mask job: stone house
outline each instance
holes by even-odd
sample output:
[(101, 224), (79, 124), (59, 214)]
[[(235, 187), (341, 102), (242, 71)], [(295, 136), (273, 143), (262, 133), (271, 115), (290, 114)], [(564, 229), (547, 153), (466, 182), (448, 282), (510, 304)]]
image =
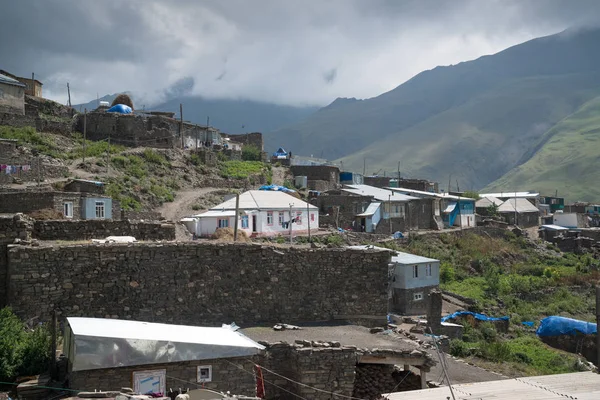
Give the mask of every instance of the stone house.
[(411, 189), (425, 192), (434, 193), (439, 193), (439, 183), (421, 179), (415, 179), (401, 178), (399, 179), (393, 179), (389, 182), (391, 187)]
[(68, 379), (70, 388), (80, 388), (117, 390), (122, 387), (132, 387), (136, 393), (167, 393), (168, 389), (182, 387), (182, 380), (210, 389), (249, 395), (254, 395), (256, 382), (252, 373), (254, 364), (247, 362), (263, 351), (264, 347), (235, 330), (234, 326), (204, 327), (161, 324), (127, 320), (67, 317), (64, 335), (64, 353), (68, 361)]
[(17, 191), (13, 192), (0, 192), (0, 213), (23, 213), (28, 214), (36, 211), (49, 210), (53, 210), (57, 213), (61, 214), (64, 218), (76, 220), (116, 219), (120, 218), (119, 206), (118, 202), (113, 202), (112, 198), (99, 194), (80, 192), (42, 191)]
[(539, 208), (526, 199), (527, 198), (510, 198), (502, 203), (497, 210), (507, 223), (521, 227), (526, 228), (540, 225), (540, 213)]
[(36, 79), (21, 77), (16, 76), (4, 70), (0, 70), (0, 74), (7, 76), (23, 84), (25, 88), (24, 94), (27, 95), (37, 97), (42, 97), (42, 82)]
[(105, 186), (103, 182), (87, 180), (79, 179), (73, 179), (64, 186), (63, 190), (67, 192), (77, 192), (88, 193), (105, 194)]
[(306, 176), (308, 189), (322, 192), (333, 189), (339, 188), (340, 180), (340, 171), (337, 166), (325, 165), (292, 165), (290, 169), (294, 177)]
[(199, 237), (210, 237), (219, 228), (233, 227), (237, 220), (238, 228), (249, 236), (270, 236), (296, 234), (307, 234), (309, 230), (317, 233), (319, 226), (319, 215), (317, 207), (282, 192), (263, 190), (250, 190), (239, 195), (239, 214), (236, 219), (236, 198), (233, 197), (203, 213), (186, 218), (182, 220), (190, 232), (195, 234)]
[(6, 113), (24, 115), (25, 113), (25, 84), (24, 84), (13, 78), (0, 72), (0, 113)]

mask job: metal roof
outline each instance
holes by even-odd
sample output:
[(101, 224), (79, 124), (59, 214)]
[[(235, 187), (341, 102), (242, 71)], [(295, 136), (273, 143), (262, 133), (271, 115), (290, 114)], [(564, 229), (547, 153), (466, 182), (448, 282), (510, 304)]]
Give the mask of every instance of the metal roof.
[(514, 212), (521, 213), (525, 213), (538, 212), (539, 214), (539, 209), (528, 201), (527, 199), (523, 198), (510, 198), (502, 203), (498, 208), (498, 212), (503, 213)]
[(419, 196), (430, 197), (444, 199), (452, 200), (475, 201), (474, 199), (467, 197), (458, 196), (454, 195), (451, 195), (447, 193), (436, 193), (404, 188), (393, 188), (389, 187), (388, 189), (396, 192), (414, 194), (412, 195)]
[(535, 192), (524, 192), (506, 191), (508, 192), (488, 193), (484, 194), (480, 194), (480, 197), (486, 197), (507, 198), (533, 198), (538, 197), (541, 195), (539, 193)]
[(20, 82), (19, 81), (8, 76), (3, 74), (0, 74), (0, 83), (2, 83), (17, 86), (22, 87), (26, 87), (26, 85)]
[(493, 196), (486, 196), (488, 197), (483, 197), (480, 199), (476, 201), (476, 207), (478, 208), (482, 208), (491, 206), (493, 204), (497, 205), (495, 206), (499, 206), (504, 202)]
[(196, 217), (200, 218), (215, 217), (231, 217), (235, 216), (235, 210), (210, 210), (193, 216)]
[(439, 262), (439, 260), (420, 256), (408, 253), (401, 252), (381, 247), (370, 245), (357, 245), (355, 246), (348, 246), (349, 249), (362, 250), (389, 251), (395, 254), (393, 255), (391, 260), (393, 263), (404, 264), (417, 264), (424, 263)]
[(570, 229), (562, 226), (551, 224), (546, 224), (548, 225), (543, 225), (539, 228), (542, 228), (548, 230), (568, 230)]
[(410, 196), (395, 192), (391, 190), (379, 188), (368, 185), (344, 185), (343, 191), (358, 195), (369, 196), (379, 201), (402, 202), (406, 202), (418, 199), (417, 197)]
[[(469, 399), (492, 400), (509, 400), (520, 399), (543, 400), (555, 400), (568, 398), (582, 400), (600, 399), (600, 375), (592, 372), (575, 373), (529, 377), (493, 381), (452, 385), (456, 399), (465, 400)], [(450, 397), (450, 389), (445, 386), (439, 388), (399, 392), (383, 395), (390, 400), (438, 400)]]
[(381, 205), (381, 202), (374, 202), (370, 204), (369, 205), (365, 212), (362, 213), (357, 215), (358, 216), (365, 216), (365, 217), (374, 215), (377, 210)]
[[(274, 209), (283, 210), (289, 210), (290, 206), (295, 210), (301, 209), (306, 211), (307, 207), (313, 211), (318, 209), (316, 206), (312, 205), (285, 193), (279, 191), (257, 190), (250, 190), (239, 195), (239, 210), (270, 210)], [(236, 200), (234, 197), (210, 209), (215, 211), (224, 210), (235, 210)]]
[(69, 359), (73, 361), (73, 370), (85, 370), (160, 363), (246, 356), (255, 354), (265, 348), (237, 331), (235, 325), (218, 327), (203, 327), (165, 324), (126, 320), (91, 318), (67, 317), (68, 328), (64, 335), (68, 339), (65, 344)]

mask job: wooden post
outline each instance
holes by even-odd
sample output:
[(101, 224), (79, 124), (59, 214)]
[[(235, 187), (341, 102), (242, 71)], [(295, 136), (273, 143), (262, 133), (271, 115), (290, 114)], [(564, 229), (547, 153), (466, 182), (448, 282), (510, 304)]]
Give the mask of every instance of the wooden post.
[(182, 105), (180, 102), (180, 133), (181, 137), (182, 149), (186, 146), (184, 146), (183, 125), (183, 114)]
[(292, 204), (290, 204), (289, 217), (289, 230), (290, 244), (294, 243), (293, 242), (292, 237)]
[[(600, 287), (596, 286), (596, 316), (597, 326), (599, 326), (600, 328)], [(599, 368), (600, 366), (600, 331), (597, 335), (597, 360), (596, 364)]]
[(238, 241), (237, 240), (238, 232), (238, 224), (239, 204), (239, 194), (236, 194), (236, 204), (235, 208), (234, 227), (234, 242)]
[(198, 150), (199, 132), (200, 129), (198, 125), (196, 125), (196, 153)]
[(308, 233), (308, 239), (309, 243), (311, 242), (311, 238), (310, 223), (310, 203), (307, 202), (307, 215)]
[(110, 152), (110, 147), (111, 139), (110, 132), (109, 130), (108, 143), (106, 155), (107, 158), (106, 163), (106, 169), (107, 175), (109, 172)]
[(84, 136), (83, 143), (83, 163), (85, 164), (86, 147), (87, 129), (87, 108), (85, 108), (84, 111), (84, 127), (83, 132)]
[(31, 84), (32, 96), (35, 96), (35, 85), (34, 74), (32, 71), (32, 80)]
[(71, 106), (71, 102), (70, 91), (70, 87), (68, 82), (67, 81), (68, 97), (68, 104), (70, 108)]

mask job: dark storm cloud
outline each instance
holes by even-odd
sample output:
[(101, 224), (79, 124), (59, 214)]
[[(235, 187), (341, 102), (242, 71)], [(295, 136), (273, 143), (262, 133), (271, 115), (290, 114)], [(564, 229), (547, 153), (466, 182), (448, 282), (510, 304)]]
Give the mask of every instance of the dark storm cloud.
[(0, 68), (24, 75), (34, 72), (44, 83), (45, 95), (64, 102), (66, 98), (66, 82), (70, 82), (75, 101), (88, 100), (96, 95), (128, 90), (147, 101), (158, 100), (174, 85), (176, 91), (182, 88), (195, 94), (211, 97), (247, 98), (295, 104), (325, 104), (339, 96), (370, 97), (392, 88), (424, 69), (450, 64), (492, 53), (534, 37), (555, 33), (570, 27), (590, 25), (600, 20), (600, 3), (595, 0), (474, 0), (444, 1), (422, 0), (309, 0), (305, 1), (245, 0), (212, 1), (178, 0), (87, 1), (77, 0), (2, 0), (0, 17)]

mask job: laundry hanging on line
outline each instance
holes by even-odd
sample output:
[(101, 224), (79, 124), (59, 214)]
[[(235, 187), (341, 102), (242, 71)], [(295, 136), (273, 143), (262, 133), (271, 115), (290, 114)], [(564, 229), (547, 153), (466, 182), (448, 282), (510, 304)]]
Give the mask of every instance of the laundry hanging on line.
[(15, 165), (1, 164), (0, 167), (0, 173), (4, 173), (8, 175), (18, 173), (22, 171), (25, 172), (29, 171), (32, 167), (28, 164), (24, 165)]

